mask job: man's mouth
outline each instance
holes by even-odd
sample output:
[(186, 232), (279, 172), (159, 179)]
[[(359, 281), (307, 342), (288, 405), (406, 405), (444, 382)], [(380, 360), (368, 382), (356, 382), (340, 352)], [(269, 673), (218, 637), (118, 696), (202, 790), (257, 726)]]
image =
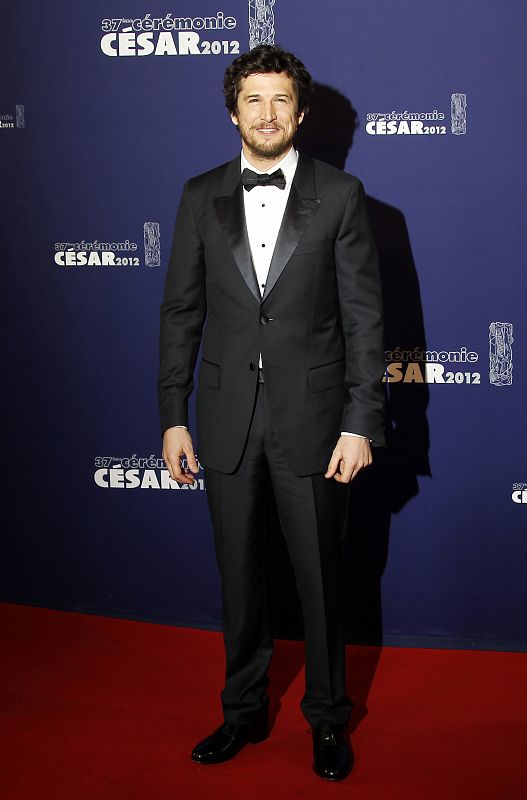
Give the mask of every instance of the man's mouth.
[(266, 135), (270, 135), (279, 131), (279, 128), (275, 127), (265, 126), (266, 127), (261, 127), (257, 128), (258, 132)]

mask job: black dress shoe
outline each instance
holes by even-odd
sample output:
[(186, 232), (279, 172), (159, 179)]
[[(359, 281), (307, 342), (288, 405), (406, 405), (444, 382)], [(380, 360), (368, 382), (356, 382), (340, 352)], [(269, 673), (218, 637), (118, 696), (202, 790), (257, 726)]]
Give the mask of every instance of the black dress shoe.
[(257, 743), (267, 738), (269, 734), (269, 727), (268, 718), (252, 724), (236, 724), (224, 723), (209, 736), (197, 744), (192, 752), (191, 759), (201, 764), (214, 764), (223, 762), (233, 758), (248, 743)]
[(325, 779), (335, 781), (341, 780), (349, 774), (353, 765), (353, 757), (344, 735), (344, 727), (340, 725), (323, 723), (313, 729), (313, 768), (316, 774)]

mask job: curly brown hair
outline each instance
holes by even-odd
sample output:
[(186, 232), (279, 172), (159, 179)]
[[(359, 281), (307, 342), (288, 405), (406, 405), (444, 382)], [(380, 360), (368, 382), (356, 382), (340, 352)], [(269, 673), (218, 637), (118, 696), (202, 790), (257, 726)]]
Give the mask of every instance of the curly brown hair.
[(226, 69), (224, 77), (224, 86), (225, 104), (230, 114), (237, 114), (237, 99), (243, 79), (252, 74), (265, 73), (285, 73), (292, 79), (297, 96), (298, 106), (298, 113), (305, 112), (313, 89), (311, 76), (303, 64), (297, 57), (278, 46), (265, 45), (261, 44), (235, 59), (231, 65)]

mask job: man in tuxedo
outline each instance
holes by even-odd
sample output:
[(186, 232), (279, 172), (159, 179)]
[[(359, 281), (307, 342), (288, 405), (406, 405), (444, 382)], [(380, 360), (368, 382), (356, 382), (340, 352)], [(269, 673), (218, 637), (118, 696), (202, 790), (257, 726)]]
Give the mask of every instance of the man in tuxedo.
[(372, 459), (370, 444), (383, 445), (383, 347), (381, 293), (376, 252), (368, 223), (361, 181), (293, 149), (294, 135), (306, 114), (312, 79), (298, 58), (276, 47), (261, 45), (236, 59), (224, 75), (226, 106), (242, 140), (242, 152), (234, 160), (186, 182), (177, 217), (161, 312), (161, 360), (159, 386), (164, 458), (173, 479), (191, 484), (198, 469), (188, 425), (188, 404), (199, 347), (203, 345), (197, 388), (198, 453), (204, 472), (222, 586), (226, 672), (222, 701), (224, 722), (193, 749), (192, 759), (206, 765), (231, 759), (245, 745), (268, 737), (267, 673), (273, 650), (265, 599), (265, 546), (268, 498), (273, 493), (302, 605), (305, 629), (306, 686), (301, 708), (313, 731), (314, 772), (334, 781), (347, 776), (353, 763), (344, 732), (352, 706), (345, 689), (345, 653), (341, 611), (340, 546), (348, 484)]

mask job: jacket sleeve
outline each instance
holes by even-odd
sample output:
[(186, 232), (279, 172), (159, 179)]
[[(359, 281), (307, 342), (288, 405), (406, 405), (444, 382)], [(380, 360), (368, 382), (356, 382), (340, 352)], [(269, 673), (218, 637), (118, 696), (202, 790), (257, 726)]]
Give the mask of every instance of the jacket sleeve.
[(335, 263), (346, 358), (346, 384), (347, 396), (342, 418), (341, 430), (359, 433), (370, 439), (374, 445), (384, 445), (384, 391), (382, 381), (385, 368), (383, 329), (382, 294), (377, 251), (368, 220), (365, 195), (362, 183), (355, 179), (348, 197), (342, 222), (335, 243)]
[(196, 225), (188, 181), (184, 187), (176, 221), (160, 316), (160, 361), (158, 388), (161, 428), (161, 434), (168, 428), (177, 425), (188, 426), (188, 399), (193, 389), (193, 376), (200, 345), (206, 310), (204, 249)]

